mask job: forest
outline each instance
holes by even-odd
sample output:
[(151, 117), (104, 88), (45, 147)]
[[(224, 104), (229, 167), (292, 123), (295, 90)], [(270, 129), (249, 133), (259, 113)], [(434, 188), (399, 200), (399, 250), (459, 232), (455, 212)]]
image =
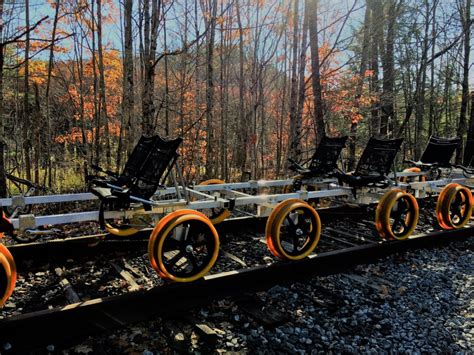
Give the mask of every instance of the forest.
[(463, 143), (456, 152), (456, 162), (470, 165), (474, 152), (474, 91), (470, 93), (470, 85), (473, 81), (471, 48), (472, 0), (86, 0), (0, 0), (0, 195), (6, 196), (8, 183), (4, 172), (14, 174), (48, 187), (51, 191), (84, 190), (86, 175), (92, 163), (118, 172), (141, 135), (159, 134), (165, 137), (182, 137), (180, 168), (187, 184), (196, 183), (206, 178), (232, 180), (288, 177), (287, 157), (304, 163), (323, 136), (350, 135), (349, 143), (343, 157), (343, 168), (350, 172), (369, 137), (404, 137), (404, 143), (397, 162), (419, 158), (430, 135), (449, 137), (462, 136)]

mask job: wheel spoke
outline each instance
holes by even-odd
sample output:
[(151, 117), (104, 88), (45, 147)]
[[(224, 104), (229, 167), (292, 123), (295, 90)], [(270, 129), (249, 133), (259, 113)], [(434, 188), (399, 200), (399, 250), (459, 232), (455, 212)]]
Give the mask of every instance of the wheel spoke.
[(401, 221), (401, 215), (397, 215), (394, 219), (392, 226), (392, 230), (395, 230), (400, 223)]
[(182, 259), (185, 255), (186, 254), (182, 251), (179, 251), (177, 254), (170, 259), (166, 261), (166, 264), (171, 265), (169, 266), (174, 267), (178, 261)]
[(406, 223), (404, 219), (401, 219), (400, 222), (402, 226), (404, 231), (408, 228)]
[(295, 234), (293, 237), (293, 252), (294, 252), (298, 251), (299, 243), (299, 239), (297, 235)]
[(293, 220), (290, 215), (291, 214), (288, 214), (285, 219), (287, 220), (289, 225), (292, 229), (296, 229), (297, 227), (297, 225)]
[(450, 213), (451, 220), (453, 221), (455, 217), (459, 217), (457, 218), (462, 219), (462, 214), (460, 210), (456, 209), (457, 210), (451, 210)]
[(191, 271), (199, 268), (197, 261), (197, 260), (194, 254), (190, 253), (188, 253), (187, 256), (187, 258), (191, 263), (192, 270)]

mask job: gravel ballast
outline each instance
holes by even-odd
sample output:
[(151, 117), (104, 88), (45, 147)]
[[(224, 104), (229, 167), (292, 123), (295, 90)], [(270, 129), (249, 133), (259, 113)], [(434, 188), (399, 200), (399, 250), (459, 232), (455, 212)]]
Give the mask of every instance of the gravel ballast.
[[(268, 352), (299, 353), (388, 353), (392, 352), (425, 353), (472, 353), (474, 349), (474, 268), (473, 258), (474, 241), (468, 240), (440, 248), (413, 251), (389, 257), (376, 264), (359, 266), (342, 274), (314, 278), (305, 283), (297, 283), (286, 286), (276, 286), (266, 291), (240, 299), (226, 299), (214, 302), (208, 307), (178, 315), (172, 320), (155, 320), (138, 324), (90, 338), (80, 344), (67, 349), (64, 353), (111, 353), (124, 352), (150, 354), (174, 352), (187, 352), (218, 353), (231, 351), (243, 353)], [(202, 333), (202, 323), (210, 330), (211, 334)]]

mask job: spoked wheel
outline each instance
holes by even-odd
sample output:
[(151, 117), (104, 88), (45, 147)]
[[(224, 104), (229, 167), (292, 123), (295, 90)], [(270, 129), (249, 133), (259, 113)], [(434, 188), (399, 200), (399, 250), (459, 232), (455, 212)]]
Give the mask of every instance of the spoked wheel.
[[(210, 209), (201, 209), (200, 211), (206, 215), (215, 226), (220, 223), (230, 216), (230, 212), (224, 208), (214, 208)], [(203, 186), (221, 184), (226, 183), (222, 180), (216, 179), (211, 179), (202, 182), (198, 185)], [(220, 193), (217, 191), (215, 192), (210, 192), (210, 195), (219, 197)]]
[[(146, 224), (142, 222), (133, 221), (125, 217), (125, 212), (122, 207), (117, 204), (114, 200), (102, 200), (100, 205), (99, 214), (99, 221), (101, 228), (107, 230), (110, 234), (122, 237), (126, 237), (131, 236), (136, 234), (140, 231), (140, 227), (146, 227)], [(123, 215), (117, 218), (106, 218), (105, 214), (111, 211), (122, 211)]]
[(318, 213), (312, 207), (302, 200), (296, 199), (288, 199), (278, 204), (267, 220), (266, 231), (266, 238), (268, 247), (272, 254), (279, 258), (291, 260), (299, 260), (308, 256), (316, 247), (320, 237), (321, 227), (321, 223)]
[(441, 192), (438, 198), (436, 209), (437, 218), (440, 225), (443, 229), (456, 229), (461, 228), (466, 225), (471, 217), (474, 200), (471, 192), (467, 187), (454, 183), (450, 183)]
[(14, 260), (11, 254), (7, 248), (2, 244), (0, 244), (0, 309), (4, 305), (13, 292), (17, 278), (16, 267)]
[[(412, 176), (414, 177), (404, 176), (399, 178), (399, 181), (404, 183), (417, 182), (422, 182), (426, 181), (426, 177), (425, 175), (422, 175), (418, 176)], [(408, 168), (403, 170), (403, 172), (412, 172), (416, 173), (421, 172), (421, 169), (417, 167), (411, 167), (413, 168)]]
[(166, 279), (178, 282), (191, 282), (201, 278), (209, 272), (217, 260), (219, 248), (219, 238), (217, 232), (209, 219), (202, 213), (192, 210), (178, 210), (164, 217), (156, 226), (151, 235), (148, 246), (148, 254), (152, 267), (158, 272), (160, 276)]
[(381, 237), (387, 239), (392, 239), (403, 240), (408, 238), (414, 230), (418, 222), (419, 214), (419, 208), (416, 199), (411, 195), (399, 189), (394, 189), (386, 193), (379, 202), (376, 211), (375, 222), (376, 220), (376, 228)]

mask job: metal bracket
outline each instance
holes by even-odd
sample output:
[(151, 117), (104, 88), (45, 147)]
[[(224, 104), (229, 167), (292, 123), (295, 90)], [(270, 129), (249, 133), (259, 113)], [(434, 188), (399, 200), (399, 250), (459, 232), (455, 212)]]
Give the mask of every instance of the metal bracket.
[(224, 204), (224, 207), (230, 211), (232, 211), (234, 209), (235, 205), (235, 198), (230, 198), (232, 199), (228, 199)]
[(15, 207), (23, 207), (26, 205), (26, 201), (25, 196), (21, 195), (17, 195), (12, 197), (12, 206)]
[(18, 218), (18, 220), (19, 230), (22, 231), (29, 229), (35, 229), (37, 228), (35, 216), (33, 214), (29, 214), (27, 215), (20, 215)]
[(299, 192), (298, 190), (299, 197), (300, 199), (305, 201), (308, 200), (308, 191), (306, 191), (300, 190)]

